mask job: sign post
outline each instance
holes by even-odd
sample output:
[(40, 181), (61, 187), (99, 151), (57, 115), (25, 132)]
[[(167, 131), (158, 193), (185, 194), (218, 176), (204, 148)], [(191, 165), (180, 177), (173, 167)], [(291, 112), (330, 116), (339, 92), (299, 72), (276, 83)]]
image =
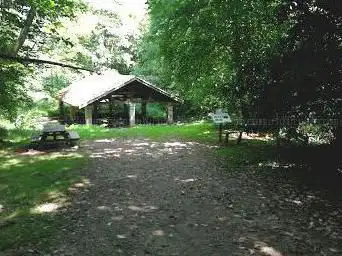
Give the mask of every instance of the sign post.
[(212, 119), (214, 123), (215, 124), (219, 125), (219, 141), (221, 144), (222, 140), (223, 124), (231, 123), (232, 122), (230, 117), (228, 113), (223, 112), (222, 109), (218, 109), (214, 112), (216, 113), (212, 115)]

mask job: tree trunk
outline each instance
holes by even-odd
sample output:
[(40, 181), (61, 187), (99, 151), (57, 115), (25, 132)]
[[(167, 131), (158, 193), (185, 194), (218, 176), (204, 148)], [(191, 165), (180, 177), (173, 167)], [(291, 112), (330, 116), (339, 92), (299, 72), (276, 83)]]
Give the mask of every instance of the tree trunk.
[(17, 56), (18, 53), (21, 48), (25, 42), (25, 40), (26, 40), (31, 26), (35, 17), (36, 13), (34, 9), (34, 8), (31, 7), (27, 15), (26, 20), (25, 20), (19, 36), (11, 50), (8, 52), (9, 56), (13, 57)]

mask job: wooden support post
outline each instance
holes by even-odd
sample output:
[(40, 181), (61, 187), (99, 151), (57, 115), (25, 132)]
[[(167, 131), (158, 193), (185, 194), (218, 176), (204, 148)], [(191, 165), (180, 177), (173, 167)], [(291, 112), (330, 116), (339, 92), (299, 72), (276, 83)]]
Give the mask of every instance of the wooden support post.
[(86, 125), (92, 125), (92, 120), (93, 122), (92, 118), (93, 110), (93, 105), (89, 105), (85, 107), (85, 117)]
[(174, 120), (173, 119), (173, 105), (172, 103), (168, 103), (167, 106), (167, 113), (168, 117), (167, 122), (170, 124), (172, 124)]
[(143, 101), (141, 105), (141, 115), (143, 119), (143, 121), (146, 117), (147, 111), (147, 102), (145, 101)]
[(64, 108), (64, 104), (62, 100), (59, 100), (59, 120), (61, 124), (65, 124), (65, 115)]
[(131, 126), (135, 126), (135, 103), (129, 102), (129, 125)]

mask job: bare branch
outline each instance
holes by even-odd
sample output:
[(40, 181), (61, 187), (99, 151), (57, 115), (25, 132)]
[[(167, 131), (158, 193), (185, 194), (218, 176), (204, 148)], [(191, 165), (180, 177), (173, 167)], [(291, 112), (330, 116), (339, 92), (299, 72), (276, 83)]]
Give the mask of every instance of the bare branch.
[(29, 58), (18, 57), (14, 57), (6, 55), (0, 54), (0, 58), (10, 60), (16, 61), (22, 63), (27, 63), (42, 64), (46, 64), (64, 67), (78, 70), (82, 70), (87, 71), (93, 73), (97, 71), (90, 69), (83, 67), (79, 67), (68, 64), (63, 63), (59, 62), (45, 60)]

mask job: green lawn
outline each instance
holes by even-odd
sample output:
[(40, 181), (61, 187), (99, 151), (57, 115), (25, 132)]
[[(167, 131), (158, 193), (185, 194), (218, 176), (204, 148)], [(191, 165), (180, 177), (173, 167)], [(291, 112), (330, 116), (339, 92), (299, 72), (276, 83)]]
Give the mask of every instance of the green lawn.
[(217, 142), (217, 134), (212, 124), (203, 122), (195, 122), (197, 123), (185, 124), (163, 125), (138, 125), (132, 128), (106, 128), (99, 126), (71, 125), (68, 129), (77, 131), (80, 135), (81, 139), (90, 139), (113, 138), (133, 138), (140, 137), (153, 139), (158, 140), (166, 140), (171, 138), (175, 139), (186, 140), (192, 140), (202, 142), (213, 143)]
[(16, 248), (21, 245), (31, 242), (43, 241), (55, 232), (59, 223), (59, 217), (54, 213), (68, 204), (69, 199), (68, 194), (68, 189), (73, 183), (78, 182), (83, 179), (79, 176), (79, 171), (84, 165), (84, 160), (82, 155), (75, 153), (64, 154), (54, 153), (38, 156), (22, 156), (8, 150), (0, 151), (0, 211), (0, 251), (9, 248)]

